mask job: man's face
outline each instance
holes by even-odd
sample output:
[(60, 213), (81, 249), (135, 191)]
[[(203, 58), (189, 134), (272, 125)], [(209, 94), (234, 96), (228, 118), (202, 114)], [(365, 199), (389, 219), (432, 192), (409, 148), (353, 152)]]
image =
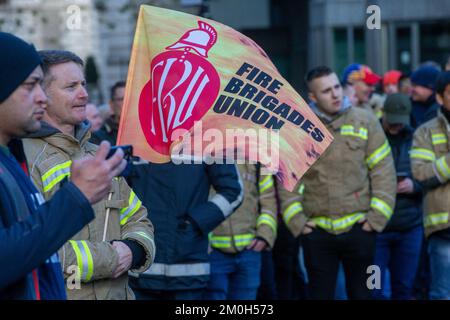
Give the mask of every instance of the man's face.
[(354, 87), (350, 84), (348, 84), (344, 87), (343, 92), (343, 94), (348, 97), (349, 100), (352, 106), (354, 106), (358, 104), (358, 101), (356, 96)]
[(399, 81), (399, 92), (404, 94), (408, 96), (411, 96), (412, 92), (412, 86), (411, 82), (409, 78), (406, 78), (401, 81)]
[(398, 92), (398, 86), (395, 84), (387, 84), (385, 85), (384, 85), (383, 89), (384, 93), (389, 94), (399, 93)]
[(338, 78), (334, 72), (332, 74), (325, 76), (317, 78), (311, 81), (310, 86), (310, 93), (309, 95), (310, 99), (316, 103), (319, 109), (329, 115), (333, 115), (337, 113), (341, 108), (342, 101), (343, 97), (343, 90)]
[(445, 89), (443, 93), (443, 95), (437, 94), (436, 96), (437, 102), (443, 106), (446, 110), (450, 112), (450, 84), (448, 84)]
[(384, 126), (385, 128), (388, 133), (392, 135), (398, 135), (406, 125), (399, 123), (391, 123), (393, 124), (388, 123), (385, 119), (383, 120)]
[(117, 87), (114, 94), (110, 102), (110, 106), (113, 113), (117, 118), (120, 118), (125, 92), (125, 87)]
[(40, 129), (40, 121), (43, 117), (45, 112), (47, 97), (42, 89), (41, 84), (43, 77), (43, 71), (39, 65), (28, 77), (4, 102), (0, 104), (0, 114), (1, 132), (9, 138), (17, 137), (18, 138), (37, 131)]
[(96, 106), (93, 104), (89, 103), (86, 107), (86, 114), (87, 118), (91, 124), (91, 129), (90, 127), (91, 132), (94, 132), (100, 129), (103, 123), (103, 119), (101, 118), (100, 113)]
[(88, 95), (85, 87), (86, 83), (81, 66), (73, 62), (68, 62), (56, 65), (50, 67), (48, 76), (46, 74), (46, 85), (45, 90), (48, 97), (47, 117), (50, 118), (50, 122), (59, 125), (70, 125), (74, 126), (79, 124), (86, 119), (86, 104), (88, 100)]
[(412, 100), (418, 102), (426, 102), (433, 93), (433, 90), (430, 89), (419, 85), (413, 84), (412, 83), (412, 87), (411, 96)]
[(374, 86), (370, 86), (363, 81), (360, 80), (353, 82), (353, 86), (355, 90), (355, 94), (358, 100), (359, 104), (367, 103), (369, 100), (371, 95), (374, 91)]

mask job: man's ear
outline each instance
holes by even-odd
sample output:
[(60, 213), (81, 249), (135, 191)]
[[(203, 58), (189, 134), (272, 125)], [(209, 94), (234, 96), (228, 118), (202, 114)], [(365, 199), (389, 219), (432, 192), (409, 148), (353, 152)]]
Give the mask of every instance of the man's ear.
[(441, 105), (445, 104), (444, 103), (443, 98), (440, 94), (436, 93), (436, 101)]
[(308, 98), (315, 103), (317, 103), (317, 100), (313, 92), (309, 91), (308, 94)]

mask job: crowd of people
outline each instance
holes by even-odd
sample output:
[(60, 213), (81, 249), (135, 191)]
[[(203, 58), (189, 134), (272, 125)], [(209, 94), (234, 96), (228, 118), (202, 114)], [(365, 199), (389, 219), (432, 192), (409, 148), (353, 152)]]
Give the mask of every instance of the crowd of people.
[(329, 67), (321, 66), (311, 69), (305, 76), (309, 106), (334, 136), (333, 143), (303, 177), (293, 192), (283, 189), (274, 176), (263, 174), (259, 164), (198, 164), (152, 163), (136, 157), (127, 176), (122, 175), (126, 162), (120, 149), (111, 157), (107, 156), (111, 146), (116, 143), (126, 83), (120, 80), (111, 87), (109, 106), (98, 107), (90, 102), (83, 73), (84, 61), (74, 53), (62, 50), (36, 51), (33, 46), (10, 34), (0, 33), (0, 259), (6, 262), (0, 265), (0, 299), (90, 299), (195, 300), (402, 299), (450, 299), (450, 64), (443, 68), (429, 60), (410, 73), (391, 70), (380, 76), (365, 65), (353, 62), (340, 76)]

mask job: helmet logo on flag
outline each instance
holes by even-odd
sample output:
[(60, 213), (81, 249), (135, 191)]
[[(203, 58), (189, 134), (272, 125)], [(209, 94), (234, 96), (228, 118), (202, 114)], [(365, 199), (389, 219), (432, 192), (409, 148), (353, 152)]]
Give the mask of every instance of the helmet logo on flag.
[(177, 42), (165, 48), (168, 50), (156, 55), (151, 63), (150, 72), (150, 79), (142, 89), (139, 102), (139, 117), (142, 128), (147, 141), (154, 150), (163, 155), (169, 155), (173, 131), (179, 128), (190, 130), (193, 126), (195, 121), (199, 121), (212, 106), (218, 95), (220, 87), (220, 78), (214, 66), (207, 60), (208, 52), (217, 41), (217, 32), (213, 27), (203, 21), (198, 21), (199, 28), (188, 30)]
[(215, 43), (217, 40), (217, 33), (215, 29), (207, 23), (199, 21), (199, 28), (187, 31), (177, 42), (170, 46), (166, 48), (170, 50), (175, 49), (187, 48), (195, 51), (204, 57), (208, 57), (207, 53)]

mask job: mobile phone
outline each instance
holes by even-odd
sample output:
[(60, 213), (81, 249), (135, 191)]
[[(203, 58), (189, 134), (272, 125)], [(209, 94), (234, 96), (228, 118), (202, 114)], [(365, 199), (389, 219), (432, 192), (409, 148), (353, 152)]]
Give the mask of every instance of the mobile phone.
[(124, 158), (126, 161), (130, 161), (133, 155), (133, 146), (131, 145), (123, 145), (119, 146), (112, 146), (106, 158), (107, 159), (108, 159), (115, 154), (114, 153), (120, 148), (122, 150), (124, 154)]
[(127, 164), (126, 168), (117, 176), (127, 177), (131, 174), (133, 163), (132, 165), (133, 159), (133, 149), (132, 145), (124, 145), (120, 146), (115, 146), (111, 147), (106, 159), (109, 159), (119, 148), (123, 150), (124, 154), (124, 159), (126, 160)]

